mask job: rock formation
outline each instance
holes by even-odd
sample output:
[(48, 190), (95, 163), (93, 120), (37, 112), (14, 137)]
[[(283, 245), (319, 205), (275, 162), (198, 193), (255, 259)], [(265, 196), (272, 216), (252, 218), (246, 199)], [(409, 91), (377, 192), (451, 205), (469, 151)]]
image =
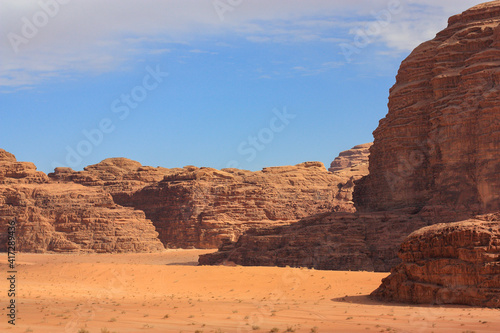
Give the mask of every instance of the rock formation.
[(355, 203), (360, 210), (388, 210), (411, 206), (416, 210), (436, 210), (454, 214), (457, 219), (500, 210), (500, 107), (497, 103), (500, 99), (500, 1), (493, 1), (476, 7), (450, 18), (448, 28), (437, 34), (436, 38), (417, 47), (402, 64), (396, 79), (396, 83), (390, 92), (388, 115), (380, 123), (374, 134), (374, 144), (371, 149), (369, 175), (359, 182), (355, 194)]
[(147, 166), (142, 166), (141, 163), (125, 158), (108, 158), (97, 164), (85, 167), (83, 171), (75, 171), (70, 168), (56, 168), (53, 173), (49, 173), (49, 177), (53, 180), (63, 182), (71, 182), (93, 187), (99, 187), (104, 189), (113, 195), (114, 199), (119, 203), (124, 200), (125, 201), (135, 192), (149, 185), (162, 180), (167, 175), (173, 174), (183, 169), (170, 169), (159, 167), (156, 168)]
[[(102, 219), (116, 219), (106, 216), (111, 206), (114, 212), (120, 211), (125, 219), (128, 213), (134, 219), (140, 220), (146, 218), (152, 220), (161, 241), (168, 247), (196, 248), (216, 248), (227, 240), (235, 241), (246, 230), (253, 228), (264, 228), (291, 224), (306, 216), (331, 211), (351, 212), (355, 211), (352, 199), (354, 181), (367, 174), (367, 167), (359, 167), (354, 163), (349, 164), (348, 170), (340, 170), (333, 174), (327, 171), (321, 162), (306, 162), (296, 166), (270, 167), (257, 172), (234, 169), (217, 170), (190, 166), (172, 169), (149, 167), (125, 158), (111, 158), (94, 165), (86, 166), (83, 171), (75, 171), (69, 168), (57, 168), (47, 176), (37, 171), (33, 164), (17, 162), (11, 153), (3, 152), (5, 162), (0, 170), (0, 181), (9, 184), (15, 182), (28, 183), (33, 192), (35, 179), (43, 186), (36, 187), (37, 194), (47, 202), (57, 204), (57, 214), (70, 214), (71, 209), (79, 211), (71, 216), (95, 214)], [(72, 226), (60, 226), (60, 219), (55, 219), (52, 206), (45, 207), (40, 200), (31, 200), (33, 194), (24, 188), (16, 187), (15, 191), (28, 198), (23, 207), (27, 209), (39, 209), (48, 222), (47, 228), (52, 227), (66, 237), (79, 239), (78, 247), (72, 244), (69, 248), (81, 248), (84, 237), (80, 235), (80, 220), (71, 219), (68, 223)], [(46, 244), (50, 240), (43, 240), (36, 247), (34, 242), (21, 247), (26, 251), (58, 250)], [(35, 217), (29, 215), (23, 222), (23, 226), (33, 222), (32, 228), (43, 225)], [(4, 216), (23, 216), (21, 210), (10, 207)], [(82, 248), (88, 249), (97, 247), (96, 243), (90, 246), (91, 241), (86, 239)], [(147, 239), (156, 237), (148, 231), (144, 234)], [(42, 230), (36, 234), (51, 234), (50, 238), (53, 232)], [(77, 231), (79, 236), (71, 236), (70, 229)], [(8, 197), (7, 192), (0, 192), (0, 197)], [(102, 251), (121, 250), (108, 248)], [(15, 171), (18, 176), (11, 178)], [(65, 249), (59, 244), (60, 251)]]
[(329, 171), (333, 173), (349, 171), (354, 172), (358, 170), (363, 170), (363, 176), (368, 174), (363, 168), (368, 168), (369, 156), (369, 149), (374, 143), (368, 143), (359, 145), (358, 145), (346, 151), (341, 152), (332, 162), (330, 166)]
[(15, 218), (17, 222), (16, 235), (16, 250), (28, 252), (43, 252), (47, 251), (66, 252), (80, 251), (93, 252), (148, 252), (160, 250), (164, 248), (157, 238), (158, 234), (150, 221), (146, 219), (144, 213), (115, 204), (110, 194), (99, 188), (91, 188), (73, 183), (54, 183), (42, 172), (37, 171), (33, 163), (17, 162), (13, 155), (0, 148), (0, 223), (2, 230), (0, 238), (0, 251), (6, 251), (6, 225)]
[(413, 233), (404, 241), (399, 252), (399, 256), (403, 262), (391, 270), (391, 276), (384, 279), (382, 285), (371, 295), (377, 299), (410, 303), (443, 304), (460, 304), (477, 306), (500, 307), (500, 214), (491, 214), (460, 222), (435, 225), (421, 229)]
[(368, 214), (348, 213), (326, 213), (306, 218), (293, 225), (256, 230), (249, 230), (240, 237), (237, 242), (227, 242), (222, 245), (217, 252), (200, 256), (199, 261), (200, 265), (214, 265), (228, 263), (233, 263), (246, 266), (279, 266), (304, 267), (327, 270), (350, 270), (387, 271), (400, 262), (396, 257), (397, 245), (403, 241), (407, 235), (416, 229), (427, 225), (426, 221), (417, 216), (408, 217), (409, 211), (396, 211), (394, 212), (380, 212)]
[(0, 185), (10, 184), (25, 183), (45, 183), (48, 181), (48, 177), (42, 172), (36, 170), (36, 166), (30, 162), (18, 162), (14, 155), (0, 148)]
[(165, 176), (163, 180), (143, 188), (132, 195), (129, 201), (120, 203), (145, 211), (147, 217), (153, 221), (160, 235), (160, 239), (167, 247), (179, 247), (216, 248), (226, 240), (236, 241), (243, 232), (248, 229), (290, 224), (304, 217), (318, 213), (334, 211), (355, 211), (351, 200), (353, 188), (351, 177), (340, 177), (328, 172), (321, 162), (307, 162), (294, 166), (272, 167), (256, 172), (234, 169), (219, 170), (208, 168), (187, 167), (178, 172)]
[(369, 175), (356, 182), (353, 197), (358, 212), (354, 214), (333, 213), (309, 218), (294, 225), (248, 232), (235, 243), (225, 243), (217, 253), (201, 256), (201, 264), (218, 264), (230, 261), (243, 265), (278, 265), (305, 266), (326, 269), (356, 269), (385, 271), (401, 260), (396, 256), (399, 246), (408, 234), (422, 227), (442, 222), (452, 222), (467, 219), (479, 214), (492, 213), (500, 210), (500, 84), (500, 1), (494, 1), (474, 8), (450, 19), (449, 27), (438, 34), (434, 40), (422, 44), (401, 64), (396, 83), (390, 92), (388, 113), (374, 133), (374, 144), (369, 150)]

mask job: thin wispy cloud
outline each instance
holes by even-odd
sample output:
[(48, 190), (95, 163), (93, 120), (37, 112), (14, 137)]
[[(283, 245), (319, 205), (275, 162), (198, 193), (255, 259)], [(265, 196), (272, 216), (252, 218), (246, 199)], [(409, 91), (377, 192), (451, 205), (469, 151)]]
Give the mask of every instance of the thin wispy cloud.
[[(377, 15), (393, 3), (400, 2), (401, 12), (391, 17), (387, 27), (369, 42), (380, 44), (389, 50), (404, 52), (410, 50), (444, 26), (448, 16), (472, 6), (476, 1), (432, 1), (366, 0), (346, 2), (342, 1), (316, 0), (305, 2), (297, 0), (245, 1), (221, 17), (210, 1), (184, 0), (160, 1), (100, 1), (96, 0), (74, 1), (50, 7), (55, 1), (29, 1), (5, 0), (0, 3), (0, 59), (0, 86), (17, 88), (37, 85), (51, 79), (62, 78), (73, 73), (102, 73), (124, 69), (139, 56), (170, 54), (173, 44), (180, 43), (196, 44), (200, 40), (211, 40), (224, 43), (227, 36), (253, 43), (348, 43), (359, 30), (378, 20)], [(201, 53), (197, 47), (185, 51)]]

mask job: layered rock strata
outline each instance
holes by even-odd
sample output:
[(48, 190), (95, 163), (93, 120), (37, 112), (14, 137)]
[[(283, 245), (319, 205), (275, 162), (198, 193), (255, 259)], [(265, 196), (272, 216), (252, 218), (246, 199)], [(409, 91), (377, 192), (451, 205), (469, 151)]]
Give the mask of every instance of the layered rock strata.
[(273, 167), (256, 172), (234, 169), (219, 170), (208, 168), (187, 167), (176, 173), (164, 177), (162, 181), (148, 186), (134, 193), (125, 204), (144, 211), (154, 223), (162, 241), (167, 247), (179, 247), (216, 248), (227, 240), (236, 241), (243, 232), (251, 228), (262, 228), (293, 223), (304, 217), (320, 212), (343, 211), (355, 211), (351, 199), (353, 188), (351, 177), (340, 177), (328, 172), (321, 162), (307, 162), (295, 166)]
[(411, 234), (402, 244), (399, 253), (402, 263), (392, 269), (390, 276), (384, 279), (382, 285), (372, 293), (372, 297), (383, 300), (411, 303), (440, 304), (460, 304), (476, 306), (500, 307), (500, 214), (491, 214), (460, 222), (435, 225), (421, 229)]
[(374, 144), (371, 148), (369, 175), (359, 182), (355, 194), (355, 201), (358, 208), (365, 211), (397, 209), (403, 207), (412, 207), (417, 211), (424, 207), (458, 213), (466, 217), (500, 210), (500, 107), (498, 103), (500, 99), (500, 1), (492, 1), (472, 8), (459, 15), (450, 18), (448, 27), (431, 40), (417, 47), (402, 63), (389, 98), (389, 113), (380, 123), (374, 134)]
[(6, 225), (16, 218), (16, 250), (27, 252), (43, 252), (47, 251), (64, 252), (84, 251), (89, 252), (150, 252), (165, 249), (157, 237), (158, 235), (151, 221), (147, 220), (143, 212), (120, 206), (115, 203), (110, 194), (99, 188), (91, 188), (72, 183), (54, 183), (42, 172), (37, 171), (32, 163), (17, 162), (15, 156), (0, 149), (0, 222), (1, 228), (0, 251), (6, 251)]
[[(231, 261), (244, 265), (287, 265), (299, 266), (303, 263), (315, 268), (340, 269), (386, 270), (401, 260), (395, 255), (402, 240), (410, 233), (426, 225), (464, 220), (479, 214), (492, 213), (500, 210), (500, 82), (500, 0), (475, 7), (450, 19), (448, 28), (437, 34), (436, 38), (419, 46), (402, 64), (389, 98), (389, 112), (374, 133), (374, 144), (369, 149), (369, 175), (356, 182), (353, 198), (359, 213), (348, 215), (330, 214), (329, 216), (309, 219), (292, 226), (270, 229), (265, 232), (247, 232), (237, 243), (225, 243), (218, 252), (200, 258), (201, 264), (218, 264)], [(335, 240), (335, 244), (322, 238), (320, 229)], [(380, 239), (373, 242), (370, 237)]]
[(341, 152), (332, 162), (330, 166), (329, 171), (333, 173), (340, 172), (345, 172), (347, 171), (354, 172), (358, 170), (363, 170), (363, 176), (368, 174), (364, 169), (368, 169), (369, 155), (369, 149), (374, 143), (367, 143), (365, 144), (358, 145), (348, 150)]
[(226, 242), (220, 247), (218, 252), (200, 256), (199, 261), (200, 265), (235, 264), (246, 266), (278, 266), (305, 267), (326, 270), (360, 270), (384, 272), (389, 270), (400, 261), (396, 257), (397, 249), (397, 244), (401, 243), (409, 233), (428, 224), (425, 220), (417, 216), (407, 218), (408, 211), (396, 211), (369, 214), (347, 213), (329, 213), (308, 217), (293, 225), (257, 230), (249, 230), (239, 238), (237, 242)]

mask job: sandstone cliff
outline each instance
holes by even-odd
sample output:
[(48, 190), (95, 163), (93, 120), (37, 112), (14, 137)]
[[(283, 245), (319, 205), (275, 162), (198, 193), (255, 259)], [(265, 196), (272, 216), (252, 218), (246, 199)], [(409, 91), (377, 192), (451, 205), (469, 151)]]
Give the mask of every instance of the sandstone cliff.
[(395, 84), (390, 92), (388, 115), (380, 123), (374, 134), (374, 144), (371, 149), (369, 175), (358, 183), (355, 193), (356, 206), (361, 210), (388, 210), (404, 207), (413, 207), (416, 212), (423, 210), (434, 210), (444, 215), (453, 213), (457, 219), (500, 210), (500, 107), (498, 103), (500, 96), (500, 1), (493, 1), (473, 8), (459, 15), (451, 17), (447, 28), (437, 34), (436, 38), (417, 47), (401, 65)]
[(15, 156), (0, 149), (0, 222), (1, 228), (0, 251), (6, 251), (6, 224), (15, 218), (17, 219), (16, 242), (18, 251), (33, 252), (55, 251), (60, 252), (82, 251), (93, 252), (144, 252), (157, 251), (164, 248), (157, 238), (157, 234), (150, 220), (146, 220), (144, 213), (115, 204), (110, 194), (99, 188), (91, 188), (72, 183), (52, 183), (44, 173), (37, 171), (33, 163), (17, 162)]
[(304, 267), (327, 270), (350, 270), (387, 271), (400, 262), (397, 258), (397, 245), (401, 243), (410, 232), (427, 225), (426, 221), (418, 216), (409, 216), (410, 211), (393, 211), (395, 212), (361, 213), (326, 213), (306, 218), (293, 225), (256, 230), (250, 230), (241, 236), (237, 242), (226, 242), (220, 247), (218, 252), (200, 256), (199, 261), (200, 265), (213, 265), (229, 263), (233, 263), (245, 266), (279, 266)]
[[(450, 19), (448, 28), (437, 34), (436, 38), (419, 46), (401, 65), (396, 82), (390, 93), (388, 114), (374, 133), (375, 140), (369, 151), (369, 175), (356, 182), (353, 199), (359, 211), (355, 214), (333, 214), (308, 218), (295, 225), (248, 232), (238, 242), (226, 243), (215, 253), (200, 257), (201, 264), (218, 264), (230, 261), (243, 265), (277, 265), (306, 266), (325, 269), (356, 269), (385, 271), (400, 261), (396, 255), (400, 244), (408, 234), (422, 227), (438, 223), (459, 221), (476, 215), (500, 211), (500, 88), (500, 1), (494, 1), (474, 8)], [(343, 162), (340, 156), (332, 167)]]
[(366, 175), (367, 169), (359, 155), (344, 169), (339, 169), (335, 174), (328, 172), (321, 162), (307, 162), (294, 166), (272, 167), (256, 172), (234, 169), (217, 170), (209, 168), (199, 168), (191, 166), (173, 169), (146, 167), (135, 161), (123, 158), (111, 158), (94, 165), (85, 167), (83, 171), (75, 171), (69, 168), (58, 168), (49, 175), (51, 184), (56, 182), (70, 186), (80, 184), (92, 191), (102, 191), (110, 194), (115, 204), (134, 208), (137, 214), (144, 212), (147, 218), (152, 220), (162, 242), (169, 247), (196, 248), (216, 248), (228, 240), (236, 241), (243, 232), (251, 228), (263, 228), (290, 224), (296, 222), (301, 218), (318, 213), (335, 211), (350, 212), (355, 211), (352, 199), (354, 181)]
[(165, 176), (163, 180), (148, 186), (134, 193), (124, 204), (144, 211), (147, 217), (153, 221), (160, 235), (160, 240), (169, 247), (179, 247), (216, 248), (226, 240), (236, 241), (243, 232), (250, 228), (260, 228), (293, 223), (304, 217), (321, 212), (342, 211), (354, 211), (353, 204), (350, 200), (353, 188), (351, 177), (340, 177), (328, 172), (321, 162), (307, 162), (295, 166), (273, 167), (256, 172), (234, 169), (219, 170), (208, 168), (185, 167), (182, 171)]
[(439, 224), (424, 228), (411, 234), (400, 247), (399, 256), (404, 262), (392, 269), (390, 276), (384, 279), (382, 285), (371, 295), (377, 299), (410, 303), (443, 304), (461, 304), (477, 306), (500, 307), (500, 214), (490, 214), (465, 221), (445, 224)]

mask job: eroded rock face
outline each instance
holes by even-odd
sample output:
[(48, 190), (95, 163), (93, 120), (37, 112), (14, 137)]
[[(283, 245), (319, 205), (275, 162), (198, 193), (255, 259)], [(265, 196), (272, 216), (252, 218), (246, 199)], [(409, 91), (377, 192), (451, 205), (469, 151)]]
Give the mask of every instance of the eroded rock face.
[(36, 170), (36, 166), (30, 162), (18, 162), (14, 155), (0, 148), (0, 185), (12, 184), (27, 183), (45, 183), (48, 181), (48, 177), (42, 172)]
[(126, 204), (141, 210), (154, 222), (163, 243), (170, 247), (179, 247), (216, 248), (227, 240), (236, 241), (243, 232), (250, 228), (262, 228), (293, 223), (304, 217), (322, 212), (341, 211), (354, 211), (353, 203), (349, 200), (352, 194), (353, 184), (350, 177), (339, 177), (327, 171), (321, 162), (307, 162), (295, 166), (273, 167), (256, 172), (234, 169), (219, 169), (187, 167), (176, 173), (166, 176), (162, 181), (146, 187), (134, 193)]
[(143, 212), (117, 205), (109, 194), (101, 188), (92, 188), (73, 183), (54, 183), (42, 172), (36, 171), (36, 167), (31, 163), (16, 161), (15, 156), (0, 149), (0, 222), (1, 228), (0, 251), (6, 251), (6, 224), (16, 217), (17, 221), (16, 240), (17, 250), (27, 252), (43, 252), (47, 251), (64, 252), (84, 251), (89, 252), (149, 252), (165, 249), (157, 237), (158, 235), (151, 221), (147, 220)]
[(199, 261), (200, 265), (215, 265), (229, 263), (234, 263), (245, 266), (277, 266), (306, 267), (327, 270), (361, 270), (382, 272), (387, 271), (399, 262), (396, 255), (397, 251), (397, 244), (401, 243), (410, 232), (427, 225), (426, 221), (418, 216), (408, 217), (409, 211), (366, 213), (327, 213), (305, 218), (299, 222), (291, 225), (258, 230), (249, 230), (240, 237), (237, 242), (227, 242), (220, 247), (218, 252), (200, 256)]
[(53, 173), (48, 175), (53, 181), (72, 182), (84, 185), (104, 188), (107, 192), (111, 193), (118, 203), (125, 201), (130, 195), (146, 186), (162, 180), (166, 176), (180, 171), (183, 169), (170, 169), (159, 167), (142, 166), (141, 163), (125, 158), (108, 158), (97, 164), (85, 167), (83, 171), (75, 171), (70, 168), (56, 168)]
[(439, 304), (461, 304), (477, 306), (500, 307), (500, 213), (481, 216), (461, 222), (434, 225), (419, 230), (411, 234), (402, 244), (399, 253), (402, 263), (392, 269), (390, 276), (384, 279), (382, 285), (371, 295), (378, 299), (410, 303)]
[(448, 28), (438, 34), (435, 39), (421, 45), (402, 63), (396, 82), (390, 93), (389, 112), (374, 133), (375, 141), (369, 149), (370, 174), (355, 183), (353, 200), (360, 212), (353, 214), (331, 214), (324, 217), (307, 219), (294, 225), (246, 233), (235, 243), (225, 243), (217, 253), (201, 256), (201, 264), (218, 264), (230, 261), (243, 265), (277, 265), (306, 266), (324, 269), (352, 269), (386, 271), (401, 260), (396, 256), (399, 246), (408, 234), (422, 227), (438, 223), (464, 220), (476, 215), (500, 210), (500, 66), (500, 0), (474, 7), (461, 15), (452, 17)]
[(417, 47), (401, 65), (396, 83), (390, 91), (389, 112), (374, 133), (374, 144), (371, 148), (369, 175), (358, 183), (354, 198), (358, 208), (365, 211), (397, 209), (403, 207), (414, 207), (416, 211), (421, 209), (442, 211), (455, 214), (457, 219), (500, 210), (500, 90), (500, 1), (493, 1), (475, 7), (450, 19), (448, 28), (437, 34), (436, 38)]
[(368, 143), (366, 144), (358, 145), (348, 150), (341, 152), (332, 162), (330, 166), (329, 171), (333, 173), (340, 172), (344, 172), (349, 171), (354, 172), (360, 169), (363, 170), (363, 175), (367, 175), (367, 171), (364, 171), (363, 168), (368, 168), (369, 156), (369, 149), (374, 143)]

